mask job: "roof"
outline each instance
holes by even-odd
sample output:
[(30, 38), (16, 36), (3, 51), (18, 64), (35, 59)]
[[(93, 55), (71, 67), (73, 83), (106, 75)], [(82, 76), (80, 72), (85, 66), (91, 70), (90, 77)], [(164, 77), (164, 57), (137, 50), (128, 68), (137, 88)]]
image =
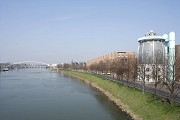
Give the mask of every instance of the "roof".
[(138, 42), (147, 41), (165, 41), (165, 38), (164, 37), (159, 35), (151, 30), (151, 31), (144, 35), (146, 36), (138, 38)]

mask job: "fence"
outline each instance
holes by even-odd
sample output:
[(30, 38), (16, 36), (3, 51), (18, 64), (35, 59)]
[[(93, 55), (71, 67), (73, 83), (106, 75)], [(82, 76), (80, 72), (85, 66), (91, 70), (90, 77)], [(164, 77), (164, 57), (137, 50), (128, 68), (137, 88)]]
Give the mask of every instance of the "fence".
[[(114, 81), (120, 84), (124, 84), (130, 87), (131, 87), (141, 90), (143, 89), (142, 84), (141, 82), (135, 82), (124, 80), (120, 80), (116, 78), (111, 77), (106, 75), (96, 74), (98, 77), (104, 78), (108, 80)], [(156, 95), (163, 98), (168, 99), (166, 100), (174, 99), (175, 102), (180, 103), (180, 95), (178, 95), (173, 98), (168, 90), (164, 88), (163, 88), (158, 89), (157, 87), (156, 91)], [(145, 87), (144, 91), (148, 93), (154, 94), (155, 90), (155, 89), (154, 87), (149, 85), (150, 84), (146, 84)]]

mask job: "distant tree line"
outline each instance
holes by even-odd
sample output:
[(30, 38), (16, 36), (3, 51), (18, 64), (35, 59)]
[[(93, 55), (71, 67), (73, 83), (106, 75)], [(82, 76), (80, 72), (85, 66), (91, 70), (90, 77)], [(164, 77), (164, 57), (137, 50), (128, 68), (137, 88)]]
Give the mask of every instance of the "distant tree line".
[(71, 64), (67, 63), (59, 64), (57, 66), (58, 69), (63, 69), (68, 70), (69, 69), (78, 70), (82, 70), (86, 71), (87, 70), (86, 63), (84, 62), (71, 62)]

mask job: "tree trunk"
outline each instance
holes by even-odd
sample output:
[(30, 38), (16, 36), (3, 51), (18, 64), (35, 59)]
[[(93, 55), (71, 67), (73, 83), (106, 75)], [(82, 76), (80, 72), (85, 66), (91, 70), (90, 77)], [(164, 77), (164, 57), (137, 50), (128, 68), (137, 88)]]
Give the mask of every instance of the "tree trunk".
[(155, 82), (155, 87), (153, 97), (155, 97), (157, 92), (157, 86)]
[(144, 95), (145, 89), (145, 81), (143, 81), (143, 88), (142, 92)]

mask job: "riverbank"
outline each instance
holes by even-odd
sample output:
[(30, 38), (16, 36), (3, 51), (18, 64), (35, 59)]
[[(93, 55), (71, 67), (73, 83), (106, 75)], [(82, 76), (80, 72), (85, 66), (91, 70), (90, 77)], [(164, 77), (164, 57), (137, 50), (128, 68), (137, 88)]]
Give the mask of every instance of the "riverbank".
[(61, 71), (62, 73), (67, 74), (80, 79), (91, 85), (99, 90), (103, 93), (120, 108), (122, 109), (130, 115), (133, 119), (138, 120), (142, 119), (147, 120), (179, 120), (180, 118), (180, 105), (170, 105), (167, 103), (162, 103), (160, 99), (158, 98), (153, 98), (153, 96), (152, 95), (147, 93), (143, 94), (142, 93), (142, 92), (133, 88), (128, 87), (117, 83), (112, 81), (106, 80), (102, 78), (97, 77), (97, 76), (86, 73), (71, 71)]

